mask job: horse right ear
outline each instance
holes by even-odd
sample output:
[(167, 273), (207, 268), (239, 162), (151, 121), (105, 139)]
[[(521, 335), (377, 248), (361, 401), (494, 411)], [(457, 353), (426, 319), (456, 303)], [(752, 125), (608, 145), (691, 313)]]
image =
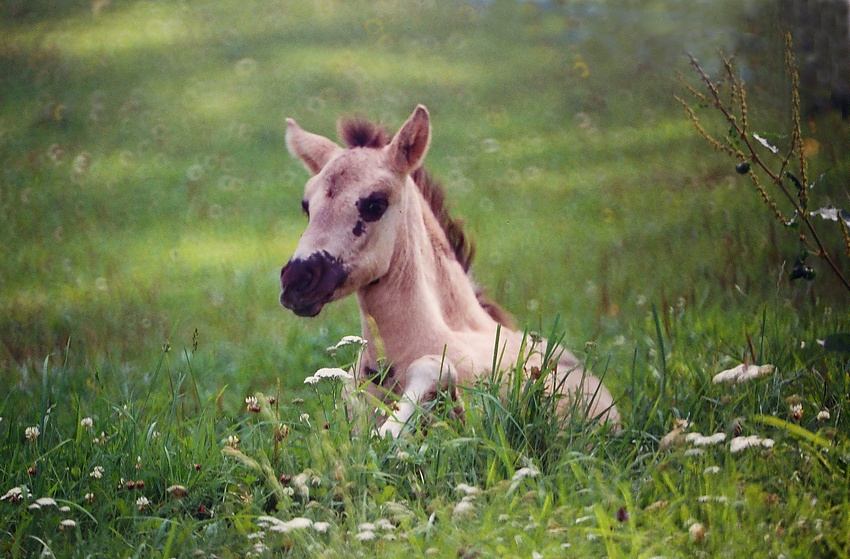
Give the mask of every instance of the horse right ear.
[(318, 174), (336, 152), (343, 150), (338, 145), (323, 136), (304, 131), (294, 120), (289, 118), (285, 120), (287, 125), (286, 140), (287, 148), (291, 154), (301, 159), (305, 166), (313, 175)]

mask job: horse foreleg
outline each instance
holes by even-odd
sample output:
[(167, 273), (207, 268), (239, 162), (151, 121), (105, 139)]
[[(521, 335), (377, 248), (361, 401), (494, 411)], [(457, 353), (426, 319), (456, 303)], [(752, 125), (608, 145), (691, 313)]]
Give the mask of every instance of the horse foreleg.
[(379, 428), (379, 433), (382, 438), (389, 433), (394, 438), (399, 436), (405, 424), (409, 421), (416, 411), (426, 403), (436, 399), (440, 391), (451, 390), (455, 400), (454, 387), (457, 382), (457, 372), (453, 366), (438, 355), (427, 355), (416, 360), (408, 368), (402, 378), (403, 392), (395, 410)]

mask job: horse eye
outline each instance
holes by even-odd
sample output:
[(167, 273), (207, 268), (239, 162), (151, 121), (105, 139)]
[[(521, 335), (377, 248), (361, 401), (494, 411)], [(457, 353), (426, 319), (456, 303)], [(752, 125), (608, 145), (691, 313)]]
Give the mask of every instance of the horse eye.
[(301, 205), (303, 211), (308, 218), (309, 218), (309, 202), (306, 200), (302, 200)]
[(360, 216), (365, 222), (373, 222), (379, 220), (387, 210), (389, 203), (385, 194), (381, 193), (376, 193), (360, 199), (357, 204)]

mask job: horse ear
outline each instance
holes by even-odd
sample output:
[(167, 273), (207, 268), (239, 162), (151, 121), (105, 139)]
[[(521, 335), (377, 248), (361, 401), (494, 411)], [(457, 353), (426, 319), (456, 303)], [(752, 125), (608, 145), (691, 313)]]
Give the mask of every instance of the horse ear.
[(307, 169), (314, 175), (320, 172), (335, 153), (343, 148), (323, 136), (304, 131), (293, 119), (286, 119), (287, 128), (286, 137), (287, 148), (291, 154), (301, 159)]
[(430, 136), (430, 116), (424, 105), (418, 105), (411, 116), (397, 133), (387, 148), (389, 159), (395, 169), (405, 174), (412, 172), (420, 166), (429, 146)]

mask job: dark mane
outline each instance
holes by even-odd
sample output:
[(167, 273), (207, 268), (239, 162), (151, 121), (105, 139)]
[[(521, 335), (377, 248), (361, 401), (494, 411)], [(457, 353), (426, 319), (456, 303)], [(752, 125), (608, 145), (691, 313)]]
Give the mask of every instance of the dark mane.
[[(445, 199), (445, 192), (441, 184), (431, 177), (421, 166), (412, 173), (411, 177), (442, 228), (457, 260), (468, 275), (475, 252), (474, 244), (467, 238), (463, 228), (462, 220), (451, 217)], [(363, 117), (342, 118), (338, 125), (338, 134), (348, 148), (366, 148), (379, 149), (388, 145), (392, 138), (383, 126), (374, 123)], [(491, 301), (481, 289), (476, 287), (476, 295), (480, 304), (488, 314), (498, 322), (506, 326), (512, 326), (511, 316), (495, 303)]]

